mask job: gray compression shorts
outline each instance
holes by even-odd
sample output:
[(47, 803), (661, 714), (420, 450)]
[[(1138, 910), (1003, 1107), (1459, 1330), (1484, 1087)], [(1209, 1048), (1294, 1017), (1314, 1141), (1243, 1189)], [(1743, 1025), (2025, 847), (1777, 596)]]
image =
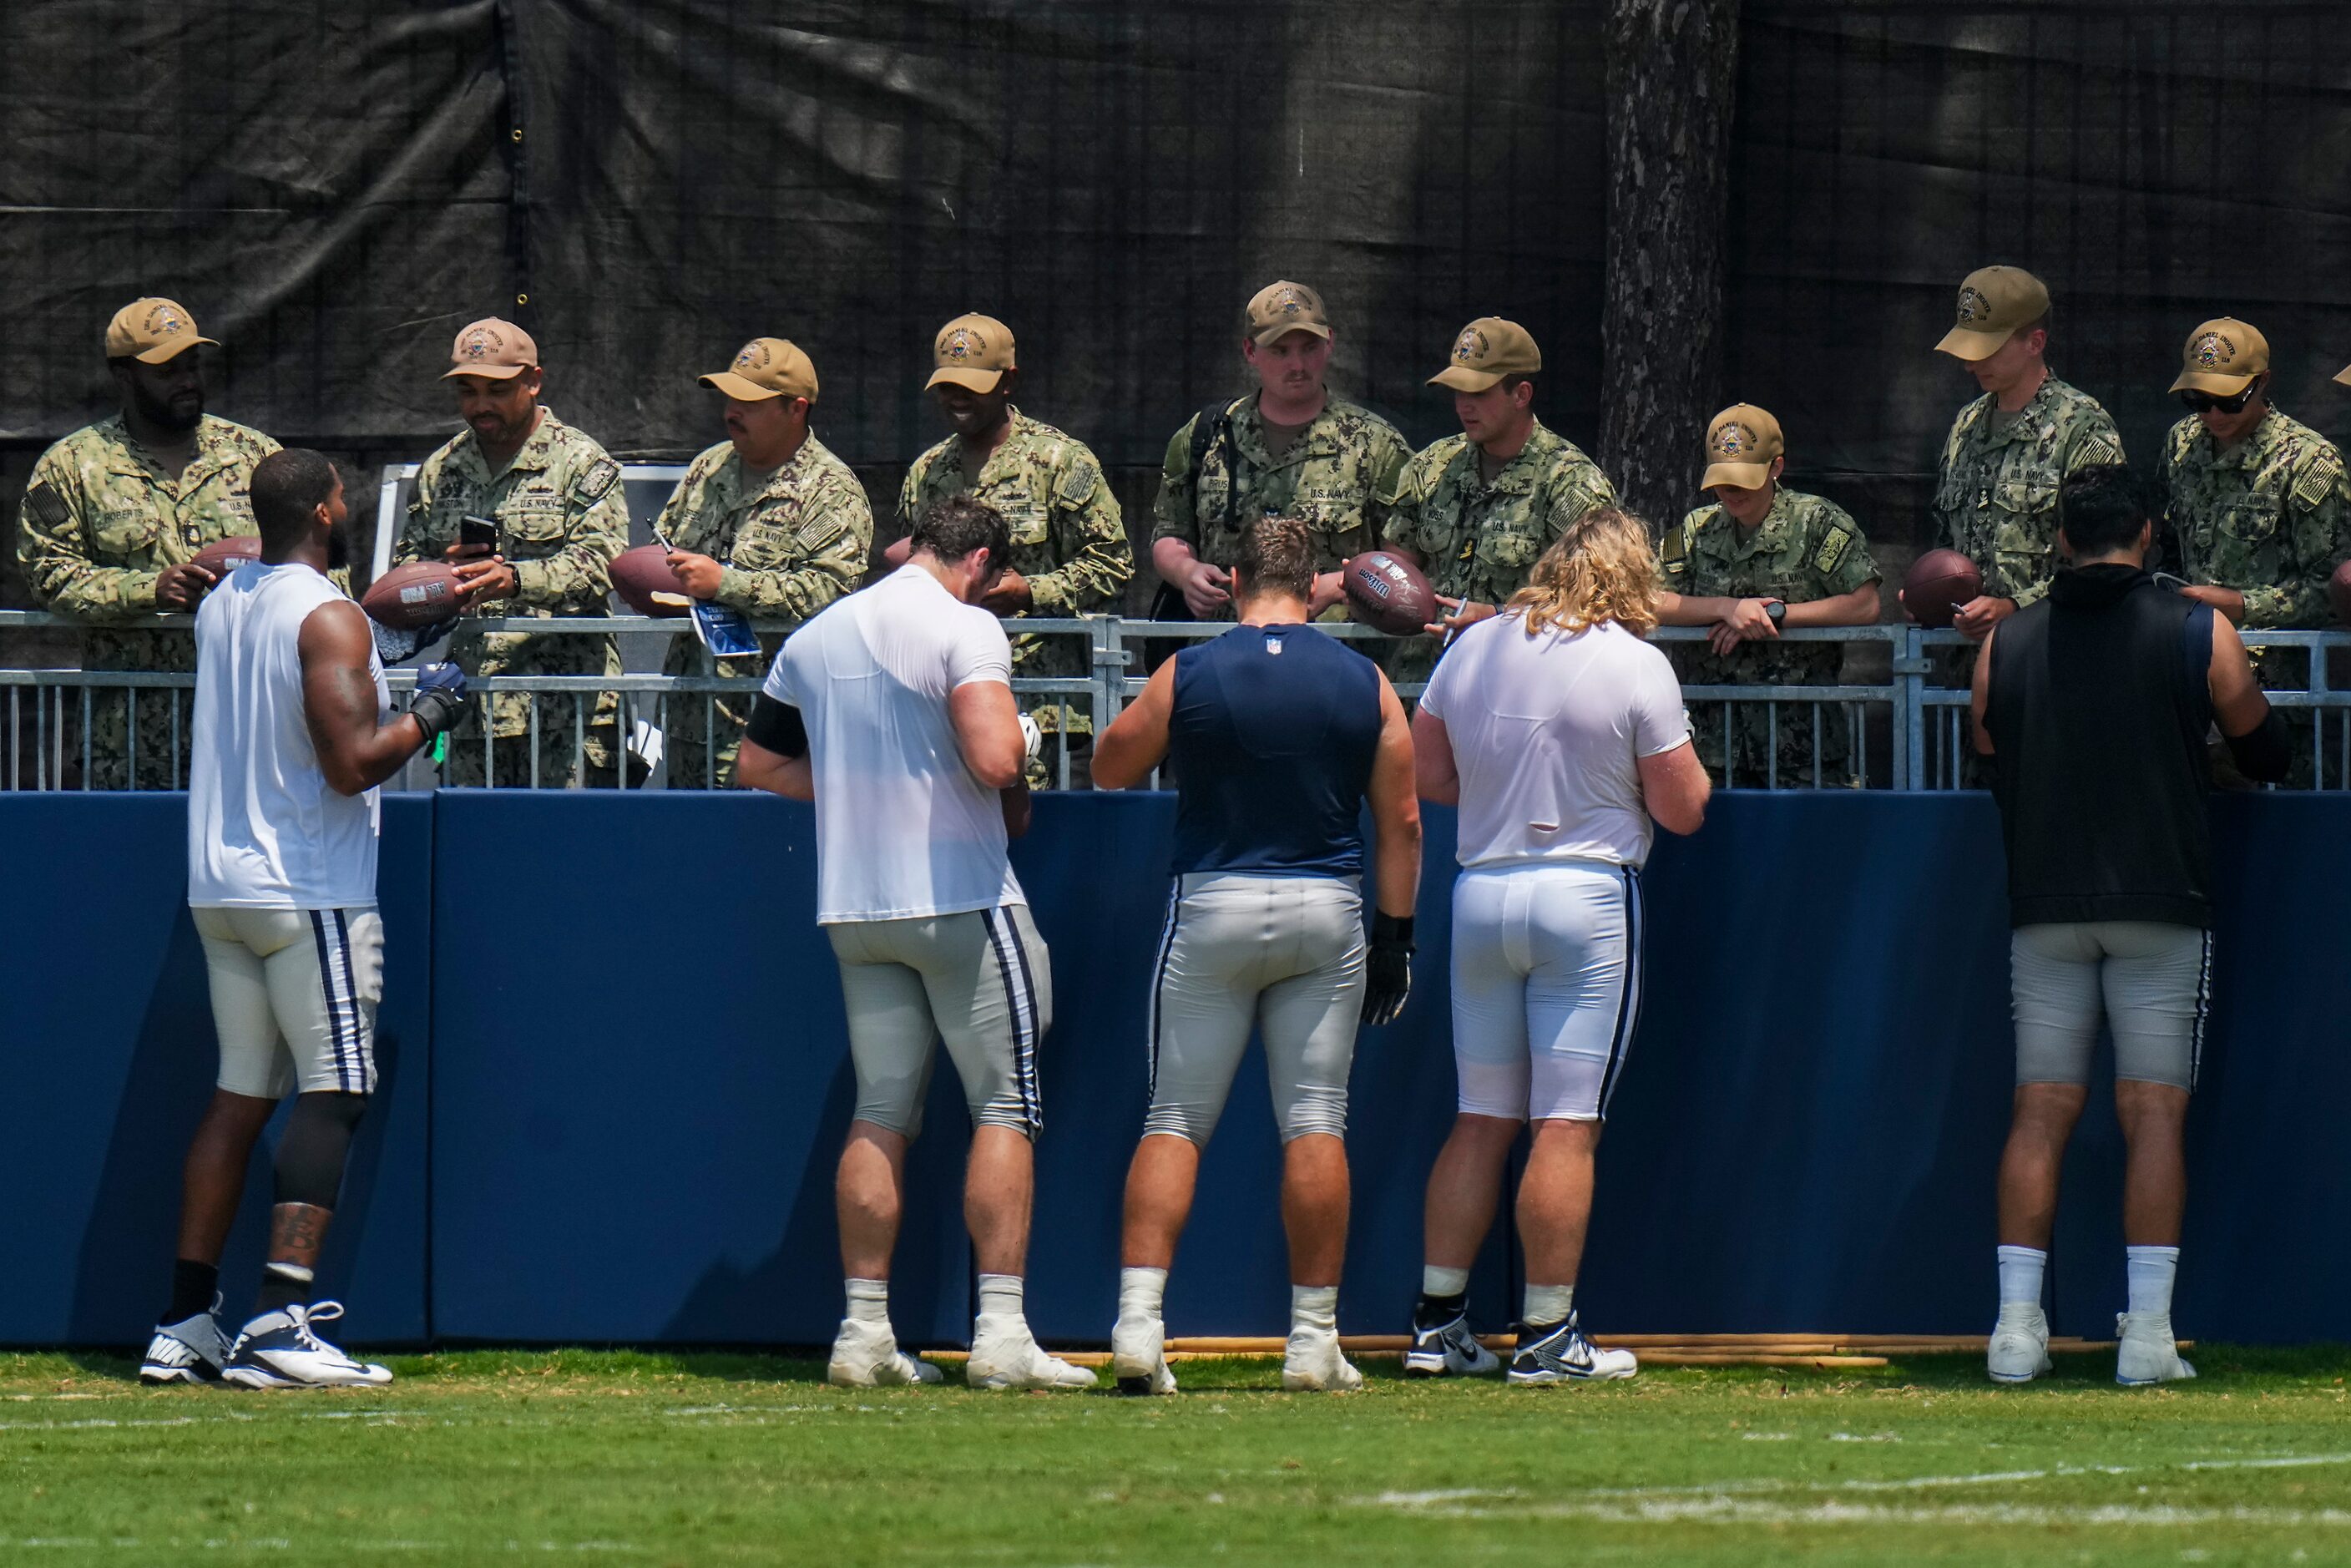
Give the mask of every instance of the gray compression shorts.
[(2015, 928), (2011, 939), (2011, 992), (2017, 1047), (2017, 1082), (2088, 1083), (2095, 1035), (2102, 1014), (2115, 1037), (2116, 1077), (2193, 1089), (2199, 1069), (2210, 995), (2211, 942), (2210, 931), (2158, 923), (2110, 921), (2034, 925)]
[(381, 992), (383, 927), (374, 906), (319, 910), (197, 907), (191, 914), (204, 951), (220, 1058), (217, 1088), (250, 1098), (277, 1100), (290, 1092), (367, 1094), (375, 1089), (374, 1024)]
[(941, 915), (835, 924), (825, 927), (839, 961), (857, 1088), (856, 1118), (912, 1138), (919, 1134), (937, 1042), (942, 1038), (961, 1081), (974, 1124), (1011, 1127), (1033, 1139), (1042, 1128), (1035, 1051), (1052, 1018), (1050, 956), (1024, 904)]
[(1325, 876), (1274, 876), (1218, 873), (1179, 877), (1160, 948), (1150, 1023), (1151, 1102), (1144, 1134), (1177, 1134), (1203, 1146), (1214, 1131), (1254, 1025), (1262, 1031), (1275, 1114), (1284, 1142), (1307, 1134), (1344, 1134), (1347, 1084), (1366, 981), (1362, 897), (1355, 882)]

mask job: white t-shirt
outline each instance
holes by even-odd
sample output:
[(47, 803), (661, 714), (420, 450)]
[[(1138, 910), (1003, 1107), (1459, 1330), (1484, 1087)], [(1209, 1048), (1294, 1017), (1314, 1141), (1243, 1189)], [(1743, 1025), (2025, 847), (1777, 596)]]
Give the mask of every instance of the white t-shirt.
[(982, 785), (965, 765), (949, 716), (949, 693), (975, 681), (1009, 684), (1012, 658), (1007, 635), (995, 615), (956, 600), (923, 566), (911, 563), (872, 586), (836, 602), (787, 639), (766, 680), (764, 694), (799, 710), (810, 742), (818, 829), (820, 924), (909, 918), (1026, 903), (1009, 865), (999, 791)]
[[(348, 598), (325, 577), (305, 563), (240, 564), (205, 595), (196, 617), (197, 684), (191, 724), (188, 898), (191, 906), (308, 910), (367, 906), (376, 903), (379, 806), (377, 789), (349, 797), (331, 789), (320, 768), (307, 722), (298, 639), (303, 623), (320, 606)], [(390, 716), (390, 700), (381, 664), (371, 646), (369, 666), (376, 689), (378, 723)]]
[(1421, 707), (1445, 723), (1460, 779), (1457, 858), (1465, 868), (1564, 860), (1593, 860), (1638, 867), (1645, 862), (1654, 835), (1636, 770), (1639, 758), (1670, 750), (1688, 740), (1689, 727), (1677, 679), (1663, 653), (1610, 621), (1573, 635), (1551, 629), (1530, 639), (1522, 615), (1494, 616), (1468, 629), (1444, 655), (1420, 701)]

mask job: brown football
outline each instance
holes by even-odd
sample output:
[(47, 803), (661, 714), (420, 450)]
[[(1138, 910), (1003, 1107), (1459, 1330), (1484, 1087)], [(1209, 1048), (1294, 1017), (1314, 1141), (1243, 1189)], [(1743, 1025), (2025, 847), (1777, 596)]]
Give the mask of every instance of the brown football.
[(1351, 619), (1398, 636), (1419, 633), (1437, 617), (1437, 599), (1425, 574), (1409, 560), (1387, 551), (1375, 549), (1356, 556), (1342, 565), (1342, 580)]
[(418, 561), (392, 568), (370, 586), (361, 601), (361, 608), (376, 622), (396, 630), (417, 630), (459, 615), (459, 580), (450, 564), (439, 561)]
[(658, 618), (673, 618), (687, 614), (689, 603), (667, 561), (667, 550), (659, 543), (649, 543), (622, 551), (611, 563), (611, 577), (615, 593), (637, 614)]
[(202, 547), (196, 553), (192, 563), (218, 578), (223, 577), (243, 561), (258, 559), (261, 542), (258, 536), (234, 536), (214, 540)]
[(1902, 604), (1911, 619), (1923, 627), (1949, 628), (1958, 610), (1982, 593), (1981, 571), (1968, 558), (1950, 549), (1937, 549), (1921, 555), (1909, 569), (1902, 587)]

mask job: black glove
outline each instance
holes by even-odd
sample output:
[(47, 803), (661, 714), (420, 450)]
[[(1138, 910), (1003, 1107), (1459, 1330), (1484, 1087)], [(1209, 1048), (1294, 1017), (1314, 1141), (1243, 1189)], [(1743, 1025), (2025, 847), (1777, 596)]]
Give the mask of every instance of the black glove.
[(418, 667), (416, 685), (408, 710), (424, 730), (424, 745), (430, 747), (436, 737), (454, 729), (469, 710), (466, 679), (462, 670), (455, 664), (440, 663)]
[(1362, 1014), (1363, 1023), (1382, 1026), (1393, 1022), (1402, 1011), (1410, 994), (1414, 919), (1410, 917), (1395, 917), (1381, 913), (1374, 913), (1366, 967), (1367, 983)]

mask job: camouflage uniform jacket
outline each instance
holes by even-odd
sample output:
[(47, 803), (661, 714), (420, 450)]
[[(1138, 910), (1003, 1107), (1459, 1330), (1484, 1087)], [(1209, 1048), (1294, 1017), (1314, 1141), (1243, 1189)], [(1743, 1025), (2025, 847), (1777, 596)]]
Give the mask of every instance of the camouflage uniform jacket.
[(1593, 509), (1615, 503), (1616, 492), (1598, 465), (1578, 447), (1537, 421), (1521, 450), (1489, 482), (1482, 479), (1479, 451), (1461, 434), (1441, 439), (1415, 456), (1405, 472), (1400, 507), (1387, 537), (1419, 552), (1437, 593), (1498, 606), (1526, 583), (1533, 563), (1573, 523)]
[(2325, 627), (2333, 618), (2325, 590), (2332, 572), (2351, 550), (2346, 514), (2351, 510), (2351, 488), (2342, 455), (2332, 443), (2310, 428), (2273, 409), (2236, 447), (2222, 450), (2194, 416), (2180, 421), (2167, 436), (2162, 465), (2167, 516), (2181, 549), (2180, 576), (2242, 591), (2247, 627), (2288, 629)]
[[(155, 612), (155, 584), (162, 569), (190, 561), (205, 543), (256, 532), (248, 494), (253, 466), (279, 444), (259, 432), (206, 414), (197, 426), (195, 453), (176, 482), (130, 434), (118, 413), (67, 436), (46, 451), (35, 465), (21, 508), (18, 554), (37, 600), (53, 612), (100, 622), (133, 622)], [(95, 632), (88, 636), (84, 664), (89, 669), (186, 671), (194, 669), (193, 636), (184, 632)]]
[(2122, 443), (2114, 423), (2096, 401), (2052, 375), (2004, 429), (1994, 417), (1995, 398), (1988, 393), (1961, 410), (1942, 449), (1933, 507), (1937, 542), (1969, 557), (1983, 574), (1984, 594), (2015, 600), (2020, 608), (2043, 597), (2054, 570), (2058, 486), (2063, 478), (2085, 467), (2125, 463)]
[[(758, 620), (806, 621), (856, 588), (866, 571), (874, 523), (866, 493), (852, 470), (812, 434), (757, 491), (745, 493), (745, 466), (730, 442), (716, 444), (695, 458), (659, 515), (654, 530), (676, 549), (712, 557), (723, 569), (715, 601)], [(704, 651), (691, 634), (673, 637), (664, 667), (673, 675), (699, 668)], [(781, 634), (763, 636), (763, 660), (720, 661), (716, 674), (761, 676)]]
[[(1439, 440), (1413, 457), (1401, 481), (1399, 504), (1385, 537), (1419, 553), (1436, 593), (1498, 606), (1526, 583), (1535, 560), (1576, 518), (1617, 500), (1612, 484), (1594, 462), (1578, 447), (1536, 421), (1522, 449), (1489, 482), (1482, 477), (1479, 450), (1460, 434)], [(1432, 638), (1399, 647), (1391, 673), (1398, 681), (1426, 680), (1438, 652)]]
[[(504, 469), (493, 476), (470, 428), (431, 455), (423, 464), (392, 558), (395, 564), (438, 558), (457, 538), (460, 519), (468, 514), (491, 518), (502, 525), (507, 559), (516, 567), (520, 591), (515, 599), (484, 601), (482, 613), (515, 617), (599, 616), (606, 612), (610, 563), (628, 541), (628, 521), (619, 466), (597, 442), (544, 410), (538, 426)], [(618, 667), (607, 638), (468, 633), (452, 641), (450, 656), (476, 676), (507, 674), (597, 674)], [(522, 734), (528, 727), (528, 704), (507, 693), (495, 706), (497, 736)]]
[[(1334, 395), (1276, 462), (1269, 454), (1257, 398), (1253, 394), (1228, 404), (1238, 473), (1229, 470), (1219, 443), (1211, 443), (1196, 475), (1189, 455), (1196, 414), (1175, 433), (1167, 446), (1155, 513), (1154, 538), (1178, 538), (1191, 544), (1199, 559), (1229, 569), (1238, 551), (1238, 529), (1270, 513), (1300, 517), (1316, 536), (1316, 571), (1331, 571), (1387, 534), (1410, 449), (1395, 427), (1371, 412)], [(1228, 499), (1238, 486), (1231, 530), (1226, 525)]]
[[(988, 456), (975, 483), (966, 480), (960, 437), (952, 436), (917, 456), (904, 478), (899, 503), (899, 521), (909, 532), (921, 511), (934, 501), (967, 491), (1001, 513), (1011, 533), (1010, 567), (1027, 580), (1035, 616), (1062, 618), (1113, 611), (1134, 565), (1120, 507), (1093, 453), (1081, 443), (1015, 410), (1007, 439)], [(1081, 639), (1065, 635), (1015, 637), (1014, 658), (1019, 674), (1042, 677), (1090, 676), (1092, 654)]]
[[(1698, 507), (1665, 534), (1659, 550), (1661, 587), (1687, 597), (1775, 598), (1792, 604), (1842, 596), (1878, 579), (1879, 574), (1858, 525), (1844, 510), (1824, 498), (1781, 487), (1761, 524), (1749, 535), (1718, 505)], [(1690, 685), (1833, 685), (1838, 676), (1844, 649), (1834, 643), (1782, 644), (1752, 641), (1724, 658), (1702, 643), (1676, 643), (1665, 644), (1682, 680)]]

